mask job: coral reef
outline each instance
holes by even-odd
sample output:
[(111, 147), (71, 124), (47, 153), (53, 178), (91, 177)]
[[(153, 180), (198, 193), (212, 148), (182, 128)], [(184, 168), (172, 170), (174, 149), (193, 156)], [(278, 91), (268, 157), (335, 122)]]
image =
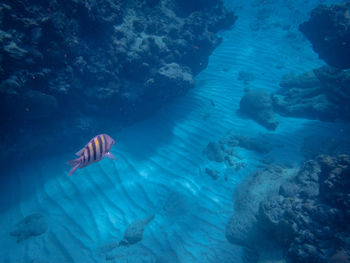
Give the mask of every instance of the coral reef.
[[(24, 1), (17, 0), (6, 4), (2, 4), (0, 10), (2, 27), (0, 45), (2, 65), (0, 82), (2, 86), (1, 90), (10, 98), (15, 98), (32, 89), (54, 97), (57, 101), (58, 110), (62, 112), (70, 105), (83, 111), (90, 103), (110, 113), (112, 107), (114, 116), (136, 111), (140, 116), (152, 97), (152, 103), (161, 106), (166, 99), (183, 94), (193, 86), (193, 75), (198, 73), (206, 66), (209, 55), (220, 42), (220, 38), (215, 35), (218, 30), (227, 28), (233, 24), (236, 18), (233, 14), (227, 11), (219, 1), (214, 0), (202, 10), (192, 10), (188, 14), (181, 13), (181, 8), (188, 8), (194, 4), (187, 1), (113, 1), (109, 0), (99, 1), (69, 1), (64, 3), (41, 1), (28, 4)], [(17, 103), (20, 112), (9, 111), (8, 118), (29, 117), (25, 114), (26, 102)], [(166, 88), (164, 83), (173, 88)]]
[(348, 102), (350, 99), (350, 92), (349, 88), (350, 82), (350, 71), (338, 69), (328, 66), (324, 66), (297, 76), (294, 74), (288, 74), (283, 77), (280, 83), (281, 88), (275, 93), (271, 94), (263, 90), (248, 90), (241, 99), (239, 112), (244, 116), (251, 118), (269, 130), (275, 130), (278, 125), (278, 121), (276, 120), (275, 113), (284, 116), (311, 119), (325, 121), (346, 120), (350, 120), (350, 107)]
[[(227, 237), (230, 242), (252, 248), (259, 253), (266, 253), (260, 249), (267, 243), (273, 243), (283, 250), (289, 262), (303, 263), (310, 262), (333, 262), (337, 257), (347, 262), (346, 256), (350, 251), (350, 245), (349, 241), (350, 231), (348, 224), (350, 212), (349, 188), (350, 156), (342, 155), (335, 157), (321, 155), (313, 160), (305, 162), (295, 176), (283, 176), (281, 171), (276, 170), (275, 173), (263, 172), (244, 181), (237, 191), (235, 198), (235, 206), (236, 210), (227, 227)], [(249, 220), (242, 221), (242, 217)]]
[[(44, 120), (47, 128), (60, 120), (72, 129), (77, 129), (74, 119), (87, 116), (94, 119), (109, 118), (118, 123), (130, 123), (146, 116), (173, 98), (185, 94), (194, 84), (193, 77), (206, 67), (209, 56), (222, 40), (216, 33), (220, 30), (230, 28), (237, 18), (223, 6), (221, 0), (203, 1), (203, 5), (194, 5), (195, 1), (165, 0), (131, 0), (109, 0), (31, 1), (15, 0), (0, 4), (0, 111), (1, 121), (7, 123), (6, 128), (2, 130), (2, 136), (11, 136), (17, 128), (25, 130), (29, 127), (41, 129)], [(17, 137), (13, 135), (12, 142), (16, 141)]]
[(321, 5), (314, 9), (309, 20), (300, 25), (300, 31), (309, 39), (312, 44), (314, 51), (320, 55), (318, 56), (331, 66), (343, 69), (350, 68), (350, 3), (348, 2), (343, 4), (327, 6)]
[(227, 153), (234, 152), (233, 147), (238, 147), (242, 148), (262, 154), (265, 154), (271, 151), (274, 147), (270, 141), (270, 140), (269, 136), (265, 135), (260, 135), (257, 137), (252, 137), (238, 134), (236, 131), (229, 131), (225, 136), (225, 137), (220, 140), (220, 143)]
[(259, 204), (269, 196), (272, 194), (277, 194), (279, 190), (279, 186), (287, 177), (283, 169), (278, 166), (270, 166), (249, 176), (244, 180), (242, 182), (237, 188), (234, 195), (234, 203), (235, 213), (228, 223), (226, 231), (226, 236), (231, 243), (256, 249), (261, 245), (258, 237), (264, 235), (257, 226), (257, 217), (259, 210)]
[(17, 237), (17, 241), (18, 243), (31, 237), (41, 235), (46, 232), (47, 228), (47, 224), (44, 216), (40, 214), (32, 214), (27, 216), (23, 219), (17, 223), (15, 229), (9, 234), (12, 236)]
[(274, 130), (278, 127), (278, 122), (275, 118), (273, 107), (273, 102), (272, 98), (270, 94), (263, 90), (248, 90), (244, 95), (240, 102), (240, 107), (239, 112), (244, 116), (246, 116), (252, 119), (269, 130)]
[(350, 97), (350, 92), (348, 88), (350, 83), (350, 73), (344, 70), (340, 70), (326, 66), (325, 66), (298, 76), (292, 74), (284, 76), (280, 84), (281, 88), (273, 97), (273, 105), (275, 112), (276, 112), (284, 116), (288, 116), (322, 120), (323, 121), (333, 121), (339, 119), (350, 120), (350, 108), (348, 104)]
[[(242, 169), (246, 167), (246, 163), (244, 159), (240, 156), (239, 152), (239, 148), (254, 152), (263, 155), (263, 160), (261, 163), (264, 165), (268, 165), (274, 162), (272, 158), (266, 155), (272, 150), (277, 147), (284, 147), (279, 143), (275, 143), (272, 139), (270, 134), (260, 134), (255, 137), (248, 136), (246, 135), (242, 135), (235, 130), (230, 130), (217, 142), (210, 142), (204, 150), (203, 152), (207, 157), (209, 161), (217, 162), (220, 163), (224, 162), (226, 167), (228, 167), (228, 170), (233, 170), (237, 171)], [(210, 176), (212, 179), (216, 180), (220, 178), (221, 172), (215, 169), (210, 168), (206, 167), (204, 170), (205, 174)], [(228, 175), (224, 173), (224, 179), (227, 180), (228, 179)], [(202, 170), (200, 168), (199, 173), (202, 174)]]

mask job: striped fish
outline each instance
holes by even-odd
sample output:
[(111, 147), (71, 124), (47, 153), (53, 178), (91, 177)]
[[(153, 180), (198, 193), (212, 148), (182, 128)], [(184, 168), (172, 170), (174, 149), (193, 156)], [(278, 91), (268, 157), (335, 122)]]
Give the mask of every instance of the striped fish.
[(107, 158), (117, 160), (115, 156), (109, 152), (115, 143), (115, 142), (109, 135), (105, 134), (100, 134), (91, 139), (87, 145), (75, 154), (80, 157), (75, 159), (74, 159), (66, 163), (72, 166), (71, 171), (70, 169), (69, 176), (70, 176), (74, 173), (77, 168), (83, 168), (91, 164), (99, 161), (103, 158)]

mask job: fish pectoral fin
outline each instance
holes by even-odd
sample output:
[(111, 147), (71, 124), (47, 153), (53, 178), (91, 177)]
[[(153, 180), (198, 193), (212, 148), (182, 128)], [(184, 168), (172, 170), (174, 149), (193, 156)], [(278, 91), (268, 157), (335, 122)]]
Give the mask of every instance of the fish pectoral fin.
[(118, 160), (117, 159), (112, 153), (108, 152), (103, 156), (106, 158), (114, 160)]

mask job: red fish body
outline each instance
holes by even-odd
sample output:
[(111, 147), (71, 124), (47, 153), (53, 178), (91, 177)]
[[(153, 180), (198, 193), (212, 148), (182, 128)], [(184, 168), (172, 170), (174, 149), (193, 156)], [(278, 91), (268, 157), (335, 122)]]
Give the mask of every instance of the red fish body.
[(80, 158), (73, 159), (67, 163), (73, 166), (69, 173), (69, 177), (74, 173), (77, 168), (83, 168), (91, 164), (99, 161), (103, 158), (107, 158), (117, 160), (115, 156), (109, 152), (115, 143), (115, 142), (109, 135), (105, 134), (100, 134), (91, 139), (87, 145), (75, 154)]

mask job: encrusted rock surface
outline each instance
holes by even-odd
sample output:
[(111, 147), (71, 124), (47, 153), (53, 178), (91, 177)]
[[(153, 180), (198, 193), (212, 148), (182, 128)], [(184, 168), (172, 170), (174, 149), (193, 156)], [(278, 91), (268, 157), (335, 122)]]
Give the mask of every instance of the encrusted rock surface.
[[(31, 90), (37, 91), (52, 96), (57, 100), (58, 110), (77, 108), (82, 111), (90, 104), (100, 107), (99, 111), (104, 110), (119, 116), (136, 111), (139, 116), (152, 98), (152, 103), (161, 106), (166, 100), (185, 93), (189, 88), (193, 87), (193, 76), (206, 67), (208, 57), (221, 40), (215, 34), (218, 30), (230, 27), (237, 18), (225, 9), (220, 0), (214, 0), (201, 10), (193, 10), (189, 7), (194, 3), (173, 0), (151, 1), (102, 0), (74, 1), (59, 2), (53, 1), (36, 1), (29, 4), (25, 1), (15, 0), (0, 6), (0, 21), (1, 27), (0, 42), (1, 60), (0, 81), (2, 94), (14, 99)], [(24, 108), (32, 109), (26, 102), (17, 101), (18, 112), (13, 112), (8, 106), (1, 109), (8, 112), (6, 118), (20, 118), (30, 119)], [(173, 89), (166, 89), (165, 83)], [(184, 13), (182, 9), (192, 10)]]
[(137, 220), (131, 223), (127, 228), (122, 239), (119, 243), (119, 246), (129, 246), (137, 243), (141, 241), (143, 237), (144, 229), (154, 218), (154, 215), (153, 215), (141, 220)]
[[(24, 134), (32, 133), (31, 129), (42, 130), (41, 137), (52, 136), (52, 130), (62, 130), (64, 124), (79, 133), (84, 132), (77, 123), (76, 119), (92, 118), (93, 126), (99, 126), (98, 122), (103, 118), (103, 122), (111, 121), (122, 123), (129, 123), (144, 117), (153, 112), (173, 98), (184, 94), (194, 86), (194, 76), (206, 67), (210, 53), (220, 44), (221, 38), (216, 34), (219, 30), (231, 28), (237, 18), (224, 7), (221, 0), (202, 1), (201, 6), (195, 1), (167, 0), (106, 0), (32, 1), (14, 0), (2, 2), (0, 6), (0, 121), (6, 124), (6, 128), (1, 130), (2, 137), (10, 136), (11, 145), (4, 145), (3, 149), (14, 147), (20, 130)], [(55, 125), (59, 126), (48, 130), (46, 136), (43, 130)], [(27, 145), (17, 146), (25, 152)], [(28, 152), (38, 152), (29, 148)]]
[(274, 130), (278, 127), (278, 122), (275, 117), (273, 109), (273, 103), (271, 95), (267, 92), (263, 90), (248, 90), (244, 95), (240, 102), (240, 107), (239, 112), (244, 115), (252, 119), (269, 130)]
[(324, 121), (333, 121), (339, 119), (350, 120), (350, 108), (349, 104), (350, 96), (350, 72), (333, 68), (331, 67), (325, 66), (298, 76), (292, 75), (294, 74), (284, 76), (280, 84), (281, 88), (273, 97), (273, 105), (276, 112), (284, 116), (298, 117), (312, 119), (318, 119)]
[(350, 68), (350, 3), (348, 2), (343, 4), (327, 6), (321, 5), (314, 9), (309, 20), (300, 25), (301, 32), (309, 39), (312, 44), (314, 51), (320, 55), (318, 56), (331, 66), (343, 69)]
[[(288, 180), (279, 180), (279, 176), (272, 178), (270, 173), (260, 173), (257, 182), (264, 183), (266, 187), (255, 187), (254, 180), (248, 179), (238, 188), (237, 192), (242, 198), (235, 198), (236, 211), (227, 227), (227, 239), (233, 243), (251, 247), (262, 253), (261, 248), (267, 243), (275, 243), (284, 251), (285, 259), (289, 262), (301, 263), (312, 262), (333, 262), (337, 258), (341, 257), (345, 260), (349, 255), (350, 249), (350, 229), (348, 225), (350, 218), (350, 155), (341, 155), (334, 157), (321, 155), (313, 160), (305, 162), (295, 176), (290, 176)], [(244, 217), (250, 220), (244, 220), (243, 228), (241, 222)], [(255, 193), (259, 188), (262, 193)], [(253, 197), (258, 195), (258, 199)]]

